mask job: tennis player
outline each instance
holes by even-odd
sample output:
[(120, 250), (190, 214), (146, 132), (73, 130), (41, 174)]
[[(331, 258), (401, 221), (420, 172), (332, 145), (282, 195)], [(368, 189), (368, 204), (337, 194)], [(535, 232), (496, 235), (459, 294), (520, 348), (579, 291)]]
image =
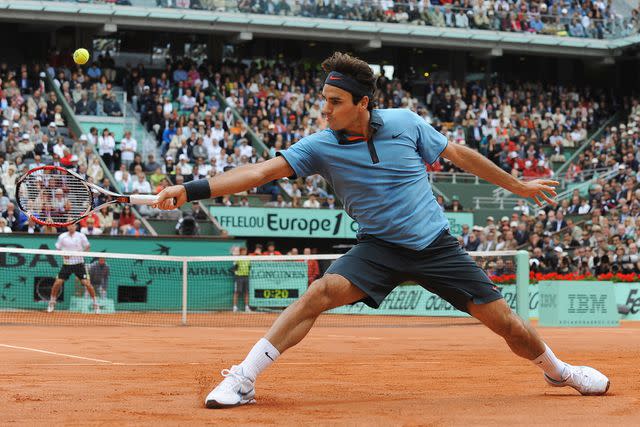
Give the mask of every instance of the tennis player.
[[(51, 297), (46, 311), (50, 313), (54, 311), (59, 290), (64, 283), (72, 274), (76, 276), (89, 293), (93, 301), (93, 306), (96, 314), (100, 314), (100, 309), (96, 299), (95, 291), (90, 282), (83, 256), (63, 256), (63, 265), (58, 274), (51, 291)], [(76, 252), (88, 251), (90, 247), (87, 237), (83, 234), (76, 231), (76, 224), (72, 224), (66, 227), (68, 231), (59, 235), (56, 244), (57, 249), (63, 251), (78, 251)]]
[(542, 369), (546, 382), (555, 387), (571, 386), (583, 395), (602, 395), (609, 389), (609, 379), (594, 368), (570, 365), (558, 359), (533, 328), (510, 309), (499, 290), (461, 247), (449, 231), (448, 221), (434, 198), (425, 167), (441, 157), (447, 158), (457, 166), (522, 197), (553, 203), (557, 182), (543, 179), (522, 181), (503, 171), (482, 155), (462, 145), (448, 144), (447, 139), (417, 115), (406, 109), (373, 109), (375, 77), (366, 62), (337, 52), (323, 62), (322, 67), (328, 73), (322, 92), (325, 102), (323, 112), (330, 128), (305, 137), (275, 158), (262, 163), (243, 166), (206, 180), (193, 181), (183, 186), (168, 187), (160, 193), (160, 208), (173, 210), (174, 196), (178, 207), (188, 201), (237, 193), (285, 177), (321, 174), (333, 187), (349, 215), (359, 223), (358, 244), (331, 265), (324, 276), (313, 283), (304, 295), (281, 314), (264, 337), (257, 342), (242, 362), (222, 371), (224, 379), (205, 399), (207, 408), (222, 408), (254, 402), (254, 385), (257, 377), (285, 351), (302, 340), (322, 312), (336, 307), (361, 301), (376, 308), (400, 282), (412, 280), (442, 297), (458, 309), (469, 313), (505, 339), (512, 351)]

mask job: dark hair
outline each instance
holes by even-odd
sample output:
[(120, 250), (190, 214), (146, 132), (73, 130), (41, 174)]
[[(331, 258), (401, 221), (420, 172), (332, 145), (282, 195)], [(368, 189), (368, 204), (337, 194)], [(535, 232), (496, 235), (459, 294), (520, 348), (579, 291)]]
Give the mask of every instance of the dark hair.
[[(341, 52), (334, 52), (334, 54), (322, 62), (321, 67), (327, 74), (332, 71), (336, 71), (346, 75), (356, 80), (356, 81), (369, 88), (372, 94), (367, 107), (370, 112), (374, 107), (375, 92), (377, 79), (374, 74), (368, 63), (360, 59)], [(353, 102), (355, 106), (363, 97), (353, 96)]]

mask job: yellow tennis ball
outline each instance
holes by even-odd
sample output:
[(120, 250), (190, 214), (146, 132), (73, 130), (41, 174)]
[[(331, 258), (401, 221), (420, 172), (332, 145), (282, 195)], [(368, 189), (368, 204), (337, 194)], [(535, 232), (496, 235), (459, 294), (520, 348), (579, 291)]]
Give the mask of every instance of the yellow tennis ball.
[(87, 49), (82, 48), (78, 48), (73, 54), (73, 58), (74, 62), (80, 65), (86, 64), (89, 60), (90, 59), (90, 55)]

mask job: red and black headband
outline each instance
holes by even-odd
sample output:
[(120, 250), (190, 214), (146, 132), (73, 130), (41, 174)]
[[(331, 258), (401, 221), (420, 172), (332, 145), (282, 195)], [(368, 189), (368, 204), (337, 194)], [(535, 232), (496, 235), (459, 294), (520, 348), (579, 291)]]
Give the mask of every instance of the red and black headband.
[(328, 75), (324, 83), (326, 85), (330, 85), (344, 90), (352, 94), (352, 96), (359, 98), (366, 96), (371, 100), (373, 96), (371, 89), (352, 78), (337, 71), (331, 71)]

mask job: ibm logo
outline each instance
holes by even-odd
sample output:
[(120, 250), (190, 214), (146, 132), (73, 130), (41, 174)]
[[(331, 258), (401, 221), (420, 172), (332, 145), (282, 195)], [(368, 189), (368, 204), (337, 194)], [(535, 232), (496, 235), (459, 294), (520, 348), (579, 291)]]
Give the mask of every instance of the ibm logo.
[(606, 314), (607, 310), (606, 306), (607, 298), (606, 294), (568, 294), (569, 304), (568, 313), (573, 314), (590, 314), (601, 313)]

